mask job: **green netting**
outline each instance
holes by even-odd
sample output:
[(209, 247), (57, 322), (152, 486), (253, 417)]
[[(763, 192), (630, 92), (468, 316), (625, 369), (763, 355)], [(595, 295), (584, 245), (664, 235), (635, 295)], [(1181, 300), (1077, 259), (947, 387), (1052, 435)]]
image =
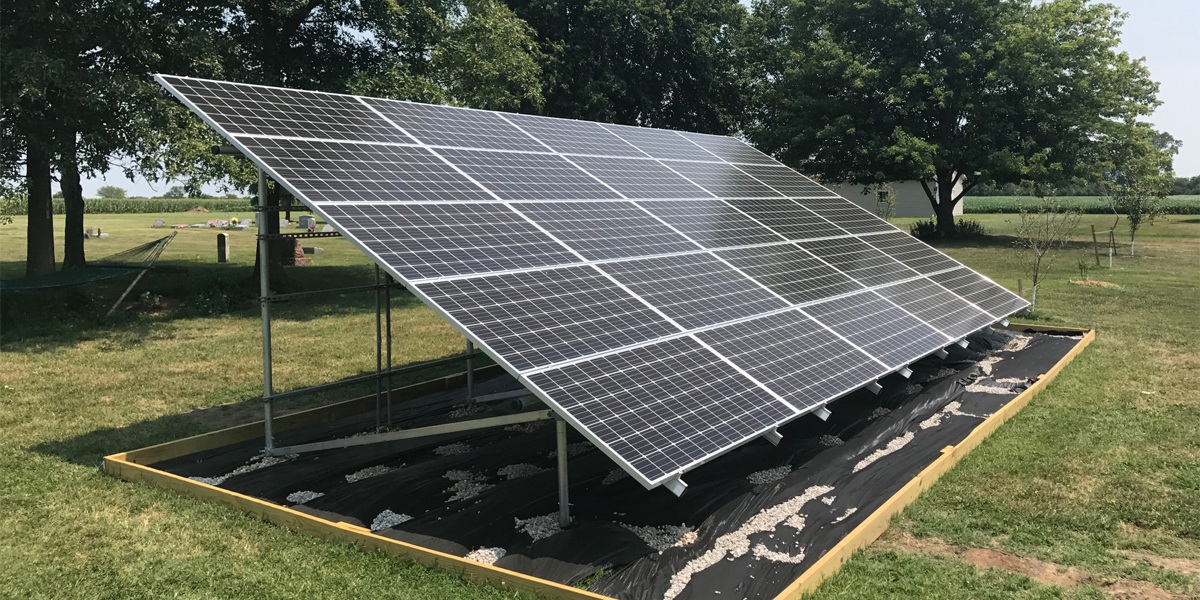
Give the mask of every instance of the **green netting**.
[(135, 273), (153, 267), (168, 243), (175, 237), (176, 232), (164, 237), (105, 257), (91, 262), (86, 266), (33, 277), (11, 280), (0, 280), (0, 293), (30, 292), (82, 285), (115, 278)]

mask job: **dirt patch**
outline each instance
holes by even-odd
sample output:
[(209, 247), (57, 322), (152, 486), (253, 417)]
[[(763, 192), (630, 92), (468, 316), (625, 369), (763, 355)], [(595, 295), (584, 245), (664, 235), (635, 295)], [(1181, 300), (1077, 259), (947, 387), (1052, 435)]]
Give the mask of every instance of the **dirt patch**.
[[(956, 558), (979, 568), (1003, 570), (1023, 575), (1041, 584), (1062, 587), (1073, 587), (1088, 585), (1097, 587), (1113, 600), (1189, 600), (1189, 596), (1171, 593), (1149, 582), (1129, 579), (1121, 579), (1114, 582), (1102, 581), (1085, 569), (1072, 566), (1066, 567), (1031, 557), (1023, 557), (991, 548), (963, 547), (936, 538), (918, 539), (908, 532), (890, 530), (875, 544), (882, 549), (914, 553), (922, 553)], [(1195, 562), (1185, 559), (1171, 559), (1142, 553), (1126, 552), (1124, 554), (1132, 559), (1144, 561), (1153, 565), (1187, 574), (1195, 574), (1198, 566)]]
[(1188, 559), (1180, 558), (1169, 558), (1147, 553), (1132, 551), (1124, 551), (1123, 554), (1130, 559), (1147, 563), (1155, 567), (1176, 572), (1193, 577), (1200, 577), (1200, 562)]
[(1112, 289), (1119, 289), (1121, 285), (1111, 282), (1099, 280), (1068, 280), (1072, 284), (1087, 287), (1092, 287)]
[(187, 210), (187, 212), (192, 213), (206, 213), (210, 212), (206, 208), (201, 206), (197, 206)]

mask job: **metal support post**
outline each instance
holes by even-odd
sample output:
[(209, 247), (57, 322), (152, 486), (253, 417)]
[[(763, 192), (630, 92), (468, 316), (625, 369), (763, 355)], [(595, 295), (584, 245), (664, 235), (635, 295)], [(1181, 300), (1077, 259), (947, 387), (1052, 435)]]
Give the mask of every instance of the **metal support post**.
[(382, 291), (380, 287), (381, 282), (379, 266), (376, 264), (374, 269), (375, 273), (375, 295), (376, 305), (375, 324), (376, 358), (376, 397), (375, 410), (376, 430), (381, 426), (381, 412), (383, 376), (382, 325), (381, 319), (382, 311)]
[(393, 425), (392, 402), (391, 392), (393, 388), (392, 371), (392, 366), (393, 362), (392, 357), (392, 301), (391, 293), (393, 281), (390, 273), (384, 273), (386, 283), (385, 292), (385, 319), (386, 341), (386, 360), (387, 368), (385, 397), (386, 401), (387, 419), (387, 424), (389, 427)]
[(559, 501), (559, 525), (563, 528), (569, 526), (571, 520), (570, 515), (568, 490), (569, 484), (568, 469), (567, 431), (566, 422), (558, 417), (556, 424)]
[(466, 388), (467, 402), (470, 403), (474, 402), (474, 370), (473, 365), (474, 347), (472, 342), (469, 339), (466, 343), (466, 351), (467, 355), (466, 362)]
[(268, 217), (268, 211), (264, 210), (267, 199), (267, 186), (265, 173), (259, 168), (257, 175), (258, 199), (259, 210), (256, 216), (259, 234), (258, 249), (262, 343), (262, 359), (265, 450), (269, 452), (274, 449), (273, 426), (273, 401), (271, 322), (270, 289), (270, 261), (267, 218), (276, 218), (272, 215)]

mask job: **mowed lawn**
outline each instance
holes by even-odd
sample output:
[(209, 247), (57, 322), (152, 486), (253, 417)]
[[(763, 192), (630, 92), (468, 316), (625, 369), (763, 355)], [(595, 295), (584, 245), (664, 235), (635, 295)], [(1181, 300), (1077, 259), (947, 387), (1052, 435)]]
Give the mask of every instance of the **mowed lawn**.
[[(0, 355), (0, 598), (508, 598), (516, 595), (385, 556), (288, 532), (235, 511), (104, 475), (98, 468), (103, 455), (255, 419), (260, 409), (258, 306), (242, 295), (254, 259), (253, 231), (232, 233), (234, 265), (215, 264), (215, 230), (183, 229), (162, 258), (174, 270), (150, 274), (138, 288), (134, 305), (103, 326), (94, 319), (121, 289), (109, 285), (102, 301), (68, 295), (44, 302), (7, 306)], [(1089, 245), (1067, 249), (1039, 293), (1038, 323), (1097, 328), (1100, 336), (1058, 379), (898, 518), (884, 541), (860, 553), (815, 593), (814, 598), (1105, 598), (1133, 589), (1181, 599), (1200, 594), (1200, 244), (1200, 218), (1179, 216), (1143, 229), (1136, 257), (1118, 256), (1114, 269), (1092, 267), (1089, 277), (1115, 286), (1079, 285), (1078, 259), (1094, 260)], [(279, 305), (276, 324), (277, 387), (282, 390), (338, 379), (374, 369), (374, 298), (360, 291)], [(398, 364), (461, 352), (463, 339), (404, 292), (395, 298)], [(310, 267), (289, 269), (285, 291), (370, 283), (374, 273), (368, 262), (343, 239), (305, 240), (324, 249)], [(944, 251), (1013, 289), (1020, 275), (1006, 237), (1013, 215), (973, 215), (996, 234), (987, 242), (944, 244)], [(231, 215), (89, 215), (86, 225), (111, 233), (108, 239), (87, 241), (89, 257), (98, 258), (170, 232), (148, 227), (156, 218), (187, 224)], [(0, 276), (17, 277), (23, 272), (24, 220), (0, 227)], [(1110, 227), (1112, 216), (1085, 216), (1076, 238), (1090, 240), (1090, 225)], [(292, 403), (296, 406), (337, 398), (329, 394)]]

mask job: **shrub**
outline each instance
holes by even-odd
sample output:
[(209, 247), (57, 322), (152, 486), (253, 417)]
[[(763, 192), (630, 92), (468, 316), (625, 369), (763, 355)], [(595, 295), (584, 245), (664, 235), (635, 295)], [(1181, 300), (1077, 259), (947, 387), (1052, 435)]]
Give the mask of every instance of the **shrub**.
[[(960, 219), (955, 220), (955, 233), (948, 239), (978, 239), (988, 236), (989, 232), (979, 221), (972, 219)], [(914, 222), (910, 227), (910, 233), (918, 239), (927, 240), (943, 239), (945, 237), (938, 231), (936, 221), (928, 219)]]

